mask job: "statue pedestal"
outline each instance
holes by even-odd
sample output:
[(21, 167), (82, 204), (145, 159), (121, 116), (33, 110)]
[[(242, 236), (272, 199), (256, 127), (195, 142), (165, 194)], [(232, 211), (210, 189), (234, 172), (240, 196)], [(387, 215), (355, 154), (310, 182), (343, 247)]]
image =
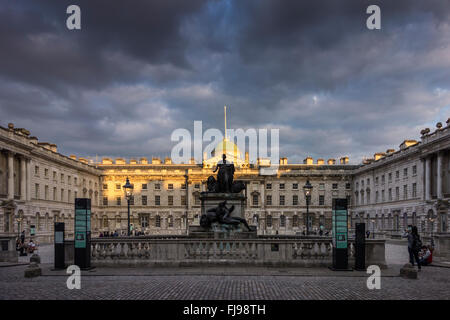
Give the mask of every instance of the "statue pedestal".
[(222, 201), (227, 201), (227, 207), (230, 208), (233, 204), (235, 208), (231, 214), (231, 216), (236, 217), (245, 218), (245, 196), (240, 193), (221, 193), (205, 192), (200, 193), (201, 207), (201, 215), (205, 214), (209, 209), (217, 207)]
[[(257, 229), (253, 226), (249, 227), (253, 230), (249, 231), (243, 224), (235, 225), (237, 226), (216, 223), (212, 223), (210, 230), (206, 230), (200, 226), (189, 226), (189, 236), (195, 238), (213, 238), (217, 239), (226, 238), (244, 239), (245, 238), (257, 238)], [(201, 206), (201, 215), (206, 214), (207, 211), (212, 208), (216, 208), (221, 202), (226, 201), (226, 205), (229, 209), (234, 204), (234, 209), (230, 216), (244, 218), (245, 220), (245, 196), (240, 193), (223, 193), (203, 192), (200, 194)]]

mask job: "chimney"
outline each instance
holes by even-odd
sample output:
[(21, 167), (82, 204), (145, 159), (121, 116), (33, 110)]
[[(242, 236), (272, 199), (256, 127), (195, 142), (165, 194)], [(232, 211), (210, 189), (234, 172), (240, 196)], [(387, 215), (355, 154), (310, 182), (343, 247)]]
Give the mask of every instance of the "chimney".
[(288, 158), (284, 157), (279, 159), (281, 160), (279, 161), (280, 165), (287, 165), (287, 159)]
[(50, 150), (56, 153), (57, 153), (57, 145), (55, 144), (49, 144), (49, 146)]
[(304, 164), (311, 165), (313, 164), (313, 159), (312, 157), (308, 157), (304, 159)]
[(390, 154), (395, 152), (395, 149), (388, 149), (386, 152), (386, 154)]
[(78, 160), (83, 163), (88, 164), (88, 160), (84, 158), (80, 157), (79, 156)]
[(325, 163), (323, 158), (319, 158), (318, 160), (317, 158), (317, 164), (320, 165), (324, 165), (324, 163)]
[(8, 123), (8, 129), (12, 131), (14, 128), (14, 124), (12, 123)]
[(102, 158), (102, 164), (113, 164), (113, 163), (112, 159), (108, 158), (104, 157), (106, 158)]
[(334, 165), (336, 162), (336, 160), (332, 158), (331, 158), (327, 160), (327, 164), (330, 165)]
[(30, 136), (32, 137), (29, 137), (30, 143), (37, 144), (38, 144), (38, 138), (34, 136)]
[(145, 157), (141, 157), (140, 159), (140, 163), (143, 164), (148, 164), (148, 159)]
[(195, 164), (195, 158), (193, 157), (192, 156), (189, 162), (191, 164)]
[(172, 161), (170, 157), (166, 157), (165, 160), (165, 164), (172, 164)]
[(400, 146), (400, 150), (402, 150), (414, 145), (416, 145), (418, 142), (415, 140), (404, 140)]
[(249, 152), (247, 152), (249, 151), (245, 152), (245, 162), (248, 163), (249, 163)]
[(377, 152), (379, 153), (375, 153), (374, 156), (374, 160), (376, 161), (380, 159), (385, 156), (385, 153), (381, 152)]
[(137, 160), (135, 159), (130, 159), (130, 164), (137, 164)]
[(126, 164), (125, 160), (122, 158), (116, 158), (115, 160), (115, 164), (119, 165), (123, 165)]
[(156, 157), (152, 157), (152, 164), (161, 164), (161, 160), (160, 159)]

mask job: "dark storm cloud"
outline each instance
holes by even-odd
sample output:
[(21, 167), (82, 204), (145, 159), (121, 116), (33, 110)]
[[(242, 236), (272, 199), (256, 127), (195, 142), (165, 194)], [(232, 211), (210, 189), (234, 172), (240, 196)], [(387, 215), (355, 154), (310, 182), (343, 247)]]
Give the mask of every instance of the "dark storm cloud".
[[(355, 163), (361, 158), (400, 144), (402, 139), (417, 138), (420, 128), (436, 120), (450, 104), (450, 4), (446, 1), (363, 1), (359, 0), (337, 1), (194, 1), (4, 1), (0, 0), (0, 109), (2, 125), (12, 121), (43, 139), (57, 143), (63, 152), (83, 155), (128, 156), (170, 155), (170, 133), (178, 127), (192, 129), (194, 120), (203, 120), (203, 128), (223, 128), (223, 104), (229, 106), (229, 123), (232, 128), (280, 128), (281, 155), (288, 156), (290, 162), (300, 161), (308, 155), (325, 158), (349, 155)], [(82, 11), (82, 31), (70, 31), (65, 28), (66, 9), (69, 4), (78, 4)], [(382, 12), (382, 31), (369, 31), (366, 27), (366, 7), (371, 4), (380, 5)]]

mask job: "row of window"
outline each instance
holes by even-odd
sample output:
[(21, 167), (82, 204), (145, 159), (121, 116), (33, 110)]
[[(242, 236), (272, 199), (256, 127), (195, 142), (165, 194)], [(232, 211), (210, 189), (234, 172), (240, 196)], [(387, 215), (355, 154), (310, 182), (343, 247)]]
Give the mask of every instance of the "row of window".
[[(115, 189), (117, 190), (121, 190), (122, 188), (122, 184), (120, 183), (116, 183), (115, 185)], [(161, 185), (160, 183), (156, 183), (154, 186), (154, 189), (157, 190), (161, 190)], [(148, 184), (142, 184), (141, 187), (142, 190), (148, 190)], [(168, 190), (173, 190), (174, 188), (174, 184), (168, 184), (167, 187)], [(106, 184), (103, 184), (103, 190), (108, 190), (108, 184), (104, 183)], [(186, 188), (186, 184), (181, 184), (181, 189), (185, 190)], [(200, 184), (195, 184), (194, 187), (196, 189), (200, 189)], [(133, 186), (134, 188), (134, 184), (132, 184)]]
[[(155, 195), (154, 198), (154, 202), (156, 206), (160, 206), (161, 204), (161, 196), (159, 195)], [(167, 198), (167, 202), (168, 206), (173, 206), (174, 204), (174, 196), (170, 195)], [(148, 205), (148, 198), (146, 195), (142, 195), (141, 198), (141, 205)], [(180, 198), (180, 205), (185, 206), (186, 204), (186, 196), (182, 195)], [(196, 194), (194, 197), (194, 204), (196, 205), (200, 205), (200, 200), (199, 198)], [(108, 207), (109, 203), (108, 197), (103, 197), (103, 205)], [(116, 197), (116, 202), (115, 202), (118, 206), (122, 205), (122, 197)], [(130, 199), (130, 205), (135, 205), (134, 195)]]
[[(74, 201), (74, 199), (78, 197), (78, 192), (76, 191), (68, 190), (61, 188), (59, 194), (60, 196), (58, 200), (58, 191), (57, 187), (53, 187), (51, 198), (50, 197), (49, 190), (49, 186), (45, 184), (44, 189), (44, 196), (43, 200), (50, 200), (64, 202), (69, 202), (69, 203)], [(37, 199), (41, 199), (41, 195), (40, 184), (35, 184), (35, 193), (34, 198)], [(87, 192), (83, 192), (83, 197), (90, 197)], [(97, 197), (97, 195), (94, 196)], [(73, 194), (73, 199), (72, 197)]]
[[(285, 183), (279, 183), (279, 190), (286, 190), (286, 186)], [(292, 185), (292, 189), (294, 190), (298, 190), (299, 188), (299, 184), (297, 183), (293, 183)], [(325, 190), (325, 183), (319, 183), (319, 190)], [(266, 185), (266, 189), (268, 190), (272, 190), (272, 183), (267, 183)], [(332, 189), (337, 190), (338, 188), (338, 183), (333, 183), (332, 185)], [(350, 189), (351, 188), (351, 184), (350, 183), (346, 183), (345, 186), (346, 189)]]
[[(395, 198), (393, 197), (392, 188), (388, 188), (388, 201), (399, 201), (400, 199), (400, 187), (396, 187), (395, 190)], [(361, 195), (359, 204), (362, 205), (366, 202), (367, 204), (371, 204), (370, 190), (366, 191), (368, 192), (361, 191), (360, 195)], [(413, 183), (412, 186), (412, 190), (411, 197), (416, 199), (417, 195), (417, 183)], [(403, 185), (403, 196), (402, 200), (407, 200), (408, 198), (408, 185)], [(385, 196), (385, 190), (381, 190), (381, 202), (385, 202), (386, 201)], [(379, 203), (380, 202), (379, 195), (379, 191), (376, 191), (375, 196), (375, 203)], [(356, 197), (356, 201), (358, 202), (358, 192), (355, 193)], [(363, 197), (365, 193), (366, 197)]]
[[(413, 165), (412, 168), (412, 174), (413, 176), (417, 175), (417, 165)], [(403, 177), (406, 178), (408, 177), (408, 169), (407, 167), (403, 169)], [(395, 171), (395, 177), (397, 180), (400, 179), (400, 170), (396, 170), (398, 171)], [(389, 174), (388, 172), (388, 183), (391, 183), (393, 174), (391, 171)], [(382, 175), (381, 176), (381, 184), (385, 184), (385, 174), (384, 174)], [(378, 176), (376, 177), (375, 178), (375, 185), (379, 185), (379, 176)], [(371, 185), (370, 184), (370, 177), (366, 179), (367, 186)], [(361, 183), (361, 187), (364, 187), (364, 179), (359, 182)], [(357, 181), (356, 184), (356, 189), (359, 189), (359, 185)]]
[[(259, 204), (259, 196), (257, 195), (253, 195), (252, 198), (252, 205), (254, 206), (258, 206)], [(279, 205), (282, 206), (287, 205), (286, 203), (286, 199), (285, 195), (280, 195), (279, 198)], [(299, 199), (298, 195), (293, 195), (292, 198), (292, 205), (296, 207), (299, 203)], [(272, 196), (273, 195), (266, 195), (266, 202), (265, 204), (269, 206), (273, 205)], [(319, 195), (319, 205), (324, 207), (325, 203), (325, 196), (323, 195)]]

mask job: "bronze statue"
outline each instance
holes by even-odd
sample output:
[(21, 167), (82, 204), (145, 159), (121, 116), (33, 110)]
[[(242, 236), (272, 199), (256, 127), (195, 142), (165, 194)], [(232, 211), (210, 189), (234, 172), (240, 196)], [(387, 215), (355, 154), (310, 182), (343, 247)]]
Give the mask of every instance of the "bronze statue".
[(218, 171), (217, 180), (212, 176), (208, 177), (207, 182), (207, 186), (208, 192), (225, 193), (238, 193), (245, 189), (245, 183), (241, 181), (233, 181), (234, 177), (235, 168), (233, 163), (227, 163), (225, 154), (223, 154), (223, 163), (218, 163), (216, 167), (213, 172)]
[(249, 231), (251, 231), (250, 227), (245, 219), (238, 217), (230, 216), (234, 209), (234, 204), (228, 209), (226, 205), (226, 201), (222, 201), (217, 207), (209, 209), (206, 214), (202, 215), (200, 221), (200, 225), (204, 228), (210, 228), (212, 223), (217, 222), (221, 224), (227, 224), (236, 226), (243, 223)]

